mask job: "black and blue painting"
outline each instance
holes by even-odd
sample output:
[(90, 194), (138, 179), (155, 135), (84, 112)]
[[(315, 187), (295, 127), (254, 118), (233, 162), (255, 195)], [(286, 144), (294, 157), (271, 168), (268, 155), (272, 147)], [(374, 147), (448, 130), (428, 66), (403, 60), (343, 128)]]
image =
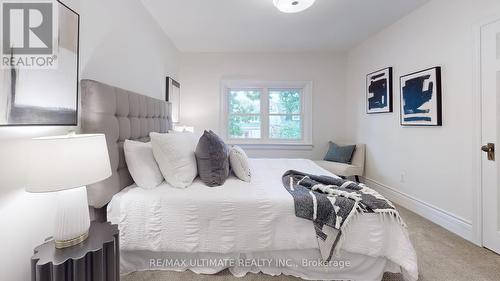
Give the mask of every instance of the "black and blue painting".
[(379, 113), (392, 112), (392, 69), (390, 66), (389, 68), (383, 69), (367, 75), (367, 113)]
[(438, 67), (429, 69), (401, 77), (401, 124), (409, 126), (413, 125), (418, 126), (441, 126), (441, 81), (440, 68)]

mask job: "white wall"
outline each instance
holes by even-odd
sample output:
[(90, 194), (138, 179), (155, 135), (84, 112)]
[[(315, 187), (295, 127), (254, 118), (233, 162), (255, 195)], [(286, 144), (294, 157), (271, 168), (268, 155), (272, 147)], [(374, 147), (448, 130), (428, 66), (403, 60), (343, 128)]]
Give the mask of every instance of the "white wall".
[(81, 0), (81, 19), (83, 26), (81, 43), (82, 51), (82, 78), (94, 79), (157, 98), (165, 99), (165, 79), (167, 75), (177, 78), (178, 68), (178, 52), (176, 48), (140, 2), (136, 0), (118, 1)]
[[(178, 52), (170, 41), (152, 19), (139, 1), (131, 0), (110, 0), (106, 1), (90, 0), (72, 0), (64, 2), (80, 14), (81, 18), (80, 48), (81, 78), (94, 79), (158, 98), (164, 98), (165, 76), (177, 77), (178, 69)], [(55, 209), (55, 194), (34, 194), (26, 193), (23, 188), (24, 170), (25, 164), (24, 141), (30, 137), (47, 135), (64, 134), (71, 130), (78, 130), (78, 127), (0, 127), (0, 134), (0, 271), (2, 280), (18, 281), (30, 279), (30, 259), (34, 246), (40, 244), (47, 237), (52, 235)]]
[[(476, 187), (473, 181), (473, 157), (479, 153), (479, 147), (474, 147), (474, 116), (471, 108), (474, 94), (473, 84), (474, 26), (494, 13), (500, 13), (500, 0), (433, 0), (350, 51), (348, 57), (347, 104), (352, 110), (349, 116), (352, 120), (350, 135), (367, 144), (366, 177), (439, 209), (471, 227), (473, 219), (473, 191)], [(442, 66), (443, 98), (443, 127), (404, 128), (399, 125), (399, 76), (435, 66)], [(394, 97), (395, 112), (390, 114), (369, 115), (365, 114), (365, 84), (366, 74), (389, 65), (394, 68)], [(461, 233), (471, 239), (471, 233)]]
[(345, 139), (344, 97), (345, 71), (345, 56), (328, 53), (247, 53), (243, 54), (231, 53), (182, 53), (179, 76), (181, 85), (181, 123), (185, 125), (192, 125), (197, 130), (211, 129), (220, 133), (220, 116), (221, 112), (220, 101), (221, 92), (220, 88), (221, 80), (296, 81), (313, 81), (313, 140), (314, 148), (310, 150), (246, 150), (251, 157), (296, 157), (318, 159), (322, 157), (326, 152), (329, 140)]

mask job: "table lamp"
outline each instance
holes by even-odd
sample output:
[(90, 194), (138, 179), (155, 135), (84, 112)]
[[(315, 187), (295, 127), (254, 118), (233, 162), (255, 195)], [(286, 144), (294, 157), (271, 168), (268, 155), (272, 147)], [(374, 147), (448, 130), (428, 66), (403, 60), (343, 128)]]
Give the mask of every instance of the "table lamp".
[(101, 134), (72, 134), (63, 136), (45, 137), (32, 139), (29, 153), (26, 191), (35, 193), (52, 192), (57, 192), (57, 206), (55, 226), (53, 236), (56, 248), (64, 248), (76, 245), (86, 240), (90, 226), (90, 221), (87, 197), (86, 185), (98, 182), (107, 178), (112, 175), (105, 136)]
[(179, 132), (189, 132), (194, 133), (194, 127), (192, 126), (188, 126), (174, 125), (173, 128), (174, 131)]

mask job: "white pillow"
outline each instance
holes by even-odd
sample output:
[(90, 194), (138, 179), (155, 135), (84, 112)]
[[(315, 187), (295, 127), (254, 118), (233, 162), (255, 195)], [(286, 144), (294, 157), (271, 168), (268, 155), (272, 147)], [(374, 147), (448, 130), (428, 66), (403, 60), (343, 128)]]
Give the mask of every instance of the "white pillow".
[(191, 133), (162, 134), (154, 133), (150, 133), (153, 153), (155, 159), (165, 179), (172, 187), (183, 188), (190, 186), (197, 175), (197, 165), (195, 155), (196, 140)]
[(244, 181), (249, 182), (251, 181), (251, 171), (247, 156), (243, 149), (241, 147), (237, 146), (233, 146), (231, 149), (229, 158), (231, 167), (235, 175), (240, 179)]
[(125, 140), (124, 147), (125, 158), (130, 174), (137, 185), (145, 189), (150, 189), (154, 188), (163, 182), (163, 177), (154, 157), (153, 154), (151, 143), (145, 143), (137, 141)]

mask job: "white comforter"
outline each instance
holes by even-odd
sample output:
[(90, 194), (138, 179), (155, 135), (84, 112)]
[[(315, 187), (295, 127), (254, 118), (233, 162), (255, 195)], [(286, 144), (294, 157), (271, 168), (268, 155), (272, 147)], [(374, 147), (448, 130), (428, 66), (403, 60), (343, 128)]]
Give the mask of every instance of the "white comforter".
[[(281, 177), (285, 171), (292, 169), (313, 174), (332, 175), (309, 160), (299, 159), (251, 159), (252, 173), (252, 183), (247, 183), (231, 176), (222, 187), (209, 188), (197, 179), (188, 189), (176, 189), (165, 183), (152, 190), (146, 190), (132, 186), (116, 194), (108, 206), (108, 220), (119, 225), (121, 248), (125, 250), (142, 250), (172, 252), (240, 253), (281, 250), (319, 249), (312, 222), (295, 216), (293, 199), (282, 185)], [(383, 221), (373, 214), (361, 214), (353, 221), (344, 235), (343, 250), (375, 257), (384, 257), (401, 266), (408, 277), (414, 281), (418, 278), (416, 254), (405, 230), (397, 223), (390, 220)]]

